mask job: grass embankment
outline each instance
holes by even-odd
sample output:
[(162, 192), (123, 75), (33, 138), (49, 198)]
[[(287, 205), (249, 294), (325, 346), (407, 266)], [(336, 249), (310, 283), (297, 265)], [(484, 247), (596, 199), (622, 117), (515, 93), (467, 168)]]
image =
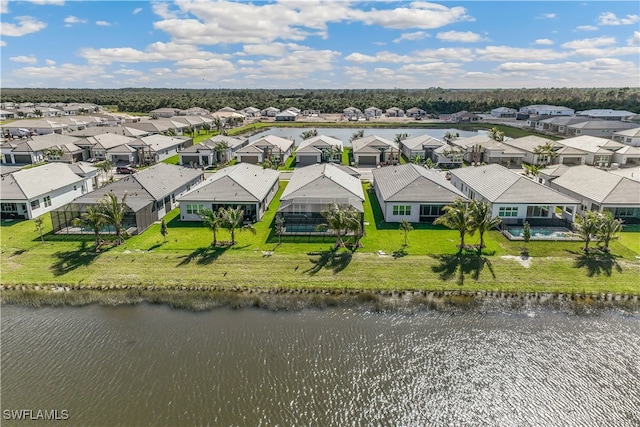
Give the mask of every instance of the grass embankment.
[[(623, 233), (623, 238), (611, 244), (611, 257), (583, 256), (580, 242), (531, 242), (527, 245), (530, 257), (526, 267), (520, 257), (523, 242), (510, 242), (498, 232), (490, 232), (486, 237), (487, 247), (483, 254), (457, 252), (458, 232), (420, 223), (408, 234), (409, 246), (403, 247), (404, 235), (396, 225), (382, 222), (375, 195), (370, 201), (368, 192), (365, 206), (366, 236), (362, 239), (363, 247), (354, 252), (343, 250), (332, 252), (333, 238), (311, 237), (284, 237), (280, 246), (272, 226), (283, 184), (263, 220), (256, 225), (257, 233), (239, 232), (235, 247), (210, 247), (212, 233), (200, 224), (180, 222), (178, 210), (174, 210), (165, 218), (169, 226), (168, 243), (163, 242), (158, 223), (140, 235), (130, 238), (122, 245), (96, 254), (92, 253), (93, 236), (58, 236), (52, 234), (50, 220), (46, 217), (45, 244), (41, 243), (32, 221), (3, 222), (1, 230), (2, 254), (2, 284), (6, 286), (27, 285), (51, 285), (80, 287), (147, 286), (176, 289), (198, 287), (222, 289), (245, 288), (273, 289), (402, 290), (438, 291), (449, 290), (504, 292), (535, 292), (596, 294), (603, 293), (640, 295), (640, 265), (636, 257), (640, 252), (640, 232)], [(218, 240), (230, 239), (224, 230), (218, 233)], [(476, 243), (477, 235), (467, 242)]]

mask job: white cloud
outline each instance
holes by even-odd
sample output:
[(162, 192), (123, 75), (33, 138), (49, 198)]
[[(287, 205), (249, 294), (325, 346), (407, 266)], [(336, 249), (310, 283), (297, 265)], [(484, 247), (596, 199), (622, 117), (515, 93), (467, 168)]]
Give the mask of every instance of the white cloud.
[(594, 38), (575, 40), (561, 44), (561, 48), (572, 49), (582, 49), (613, 45), (616, 43), (616, 39), (613, 37), (598, 37)]
[(475, 20), (467, 14), (466, 9), (462, 7), (455, 7), (449, 8), (443, 5), (426, 2), (415, 2), (409, 3), (409, 7), (402, 7), (386, 10), (380, 10), (372, 9), (367, 11), (359, 10), (352, 10), (349, 18), (360, 21), (367, 25), (379, 25), (387, 28), (402, 29), (416, 28), (423, 29), (433, 29), (442, 27), (456, 22), (469, 21)]
[(473, 61), (473, 53), (471, 49), (465, 48), (441, 48), (437, 49), (428, 49), (412, 52), (407, 55), (401, 55), (387, 51), (378, 52), (374, 56), (357, 53), (353, 53), (345, 57), (347, 61), (358, 64), (373, 63), (377, 63), (381, 62), (388, 63), (395, 63), (436, 62), (449, 60), (464, 61), (464, 62)]
[(15, 62), (22, 63), (26, 63), (33, 64), (37, 63), (37, 59), (34, 55), (28, 56), (22, 55), (20, 56), (10, 57), (9, 60)]
[(470, 31), (465, 32), (451, 31), (446, 32), (441, 32), (436, 35), (436, 38), (443, 41), (450, 42), (459, 42), (472, 43), (481, 41), (484, 39), (481, 35), (474, 33)]
[(64, 0), (27, 0), (30, 2), (34, 4), (43, 5), (53, 5), (62, 6), (66, 3), (65, 2)]
[(552, 40), (548, 39), (544, 38), (546, 39), (536, 39), (534, 43), (534, 44), (539, 45), (553, 45), (554, 43)]
[(0, 46), (5, 47), (3, 46), (7, 46), (6, 42), (4, 40), (0, 40)]
[(37, 32), (45, 28), (47, 24), (30, 16), (19, 16), (14, 19), (19, 22), (16, 24), (12, 24), (4, 22), (0, 26), (0, 35), (3, 36), (20, 37), (29, 34)]
[(543, 13), (538, 16), (539, 19), (553, 19), (557, 18), (557, 14), (553, 13)]
[(110, 23), (106, 21), (98, 20), (100, 21), (96, 21), (96, 25), (101, 26), (111, 26), (111, 23)]
[(78, 18), (78, 17), (71, 15), (64, 19), (65, 27), (70, 27), (74, 24), (82, 24), (87, 23), (87, 20)]
[(431, 36), (427, 33), (423, 31), (419, 31), (415, 32), (407, 33), (402, 33), (400, 37), (393, 40), (394, 43), (398, 43), (404, 40), (414, 41), (430, 37)]
[(640, 31), (635, 31), (633, 36), (627, 40), (629, 46), (640, 46)]
[(48, 66), (52, 66), (56, 64), (56, 61), (50, 59), (46, 59), (45, 62), (46, 65)]
[(102, 67), (71, 64), (66, 63), (60, 66), (32, 67), (27, 67), (14, 70), (13, 75), (18, 76), (22, 79), (49, 79), (62, 82), (75, 82), (79, 83), (95, 77), (104, 74), (104, 70)]
[(600, 28), (599, 27), (591, 25), (584, 25), (576, 27), (576, 31), (596, 31)]
[(8, 5), (9, 2), (4, 0), (1, 0), (0, 3), (0, 14), (5, 14), (9, 12)]
[(110, 64), (114, 62), (132, 63), (145, 62), (176, 61), (184, 59), (196, 59), (224, 58), (229, 55), (221, 55), (198, 50), (196, 46), (182, 44), (157, 42), (150, 45), (143, 51), (131, 47), (109, 48), (102, 48), (98, 49), (90, 48), (86, 48), (81, 50), (78, 55), (84, 58), (91, 64)]
[(598, 21), (599, 25), (613, 26), (622, 25), (631, 25), (640, 22), (640, 15), (627, 15), (623, 18), (618, 18), (614, 13), (610, 12), (604, 12), (599, 16)]
[(555, 51), (550, 49), (537, 49), (521, 48), (506, 46), (488, 46), (483, 49), (476, 49), (476, 53), (480, 55), (482, 59), (490, 61), (528, 60), (550, 60), (561, 59), (567, 57), (568, 53)]
[(114, 70), (113, 74), (125, 75), (130, 76), (142, 76), (144, 73), (142, 71), (131, 69), (120, 69), (115, 71)]
[(142, 12), (143, 9), (139, 7), (139, 8), (134, 9), (132, 13), (133, 14), (135, 15), (141, 12)]

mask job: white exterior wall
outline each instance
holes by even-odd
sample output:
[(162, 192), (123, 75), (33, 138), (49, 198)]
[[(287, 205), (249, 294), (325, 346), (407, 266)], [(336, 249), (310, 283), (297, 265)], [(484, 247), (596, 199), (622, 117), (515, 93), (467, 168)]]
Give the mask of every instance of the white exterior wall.
[[(384, 214), (385, 222), (399, 222), (404, 219), (409, 221), (413, 223), (419, 223), (420, 203), (396, 202), (386, 202), (384, 208)], [(393, 206), (411, 206), (411, 215), (393, 215)]]
[[(34, 218), (70, 203), (75, 199), (88, 192), (88, 188), (92, 186), (88, 177), (78, 182), (55, 190), (49, 193), (38, 196), (27, 201), (28, 219)], [(38, 199), (41, 206), (35, 209), (31, 209), (31, 201)], [(51, 205), (46, 207), (44, 204), (44, 199), (47, 195), (51, 198)]]

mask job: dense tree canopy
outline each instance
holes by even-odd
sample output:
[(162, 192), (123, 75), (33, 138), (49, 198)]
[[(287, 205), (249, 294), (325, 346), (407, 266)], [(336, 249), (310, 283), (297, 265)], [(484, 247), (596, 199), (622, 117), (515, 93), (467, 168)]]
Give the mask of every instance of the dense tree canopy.
[(394, 106), (404, 109), (417, 107), (434, 114), (450, 113), (465, 110), (484, 113), (501, 106), (517, 108), (533, 104), (545, 104), (560, 105), (579, 110), (598, 108), (622, 109), (640, 113), (640, 88), (548, 88), (526, 89), (447, 89), (438, 88), (418, 89), (367, 89), (337, 90), (286, 89), (278, 90), (256, 89), (163, 89), (145, 88), (102, 89), (54, 89), (2, 88), (1, 102), (62, 102), (67, 103), (76, 102), (118, 107), (118, 111), (147, 113), (157, 108), (168, 107), (183, 109), (200, 107), (215, 111), (225, 106), (241, 109), (252, 106), (262, 109), (271, 106), (281, 109), (295, 107), (305, 110), (319, 110), (323, 113), (339, 113), (349, 106), (363, 110), (373, 105), (384, 110)]

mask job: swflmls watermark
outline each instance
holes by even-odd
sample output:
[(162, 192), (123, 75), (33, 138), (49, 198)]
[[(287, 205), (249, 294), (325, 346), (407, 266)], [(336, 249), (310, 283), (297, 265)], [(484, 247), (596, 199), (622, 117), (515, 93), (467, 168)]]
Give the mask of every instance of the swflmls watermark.
[(65, 409), (59, 410), (56, 409), (50, 410), (19, 409), (15, 410), (6, 409), (2, 411), (2, 418), (5, 420), (31, 420), (29, 421), (45, 420), (49, 421), (56, 420), (69, 420), (69, 411)]

